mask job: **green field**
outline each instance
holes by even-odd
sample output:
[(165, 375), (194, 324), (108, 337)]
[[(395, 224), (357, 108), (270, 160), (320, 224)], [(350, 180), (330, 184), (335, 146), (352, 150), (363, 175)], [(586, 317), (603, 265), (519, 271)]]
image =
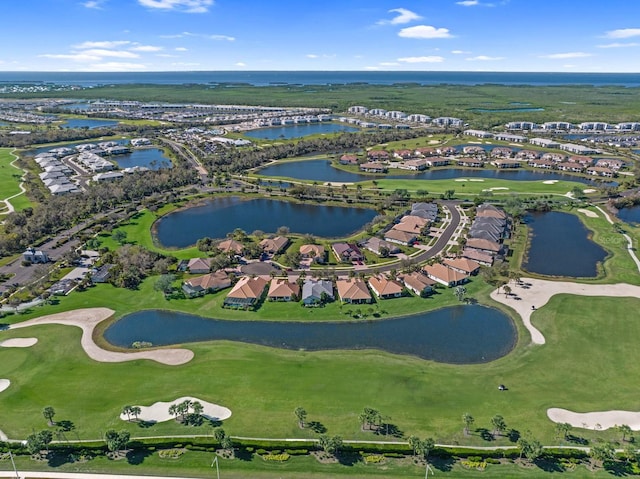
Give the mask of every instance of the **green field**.
[[(23, 174), (22, 170), (10, 164), (16, 159), (11, 152), (12, 150), (8, 148), (0, 148), (0, 199), (8, 198), (21, 192), (19, 185)], [(26, 195), (22, 194), (10, 200), (10, 202), (17, 211), (33, 205)], [(4, 202), (0, 206), (4, 207)]]

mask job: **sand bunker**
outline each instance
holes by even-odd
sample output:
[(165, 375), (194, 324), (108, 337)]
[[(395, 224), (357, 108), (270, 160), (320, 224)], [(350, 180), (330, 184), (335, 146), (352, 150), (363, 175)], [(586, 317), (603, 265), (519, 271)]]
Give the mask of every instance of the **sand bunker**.
[(594, 189), (585, 189), (584, 188), (583, 193), (587, 194), (596, 192), (598, 190)]
[(509, 190), (509, 188), (507, 187), (494, 187), (490, 188), (481, 190), (485, 192), (490, 191), (505, 190)]
[(14, 338), (5, 340), (0, 342), (0, 347), (4, 347), (23, 348), (30, 347), (34, 345), (38, 342), (38, 339), (34, 337), (28, 338)]
[(568, 423), (575, 427), (587, 429), (602, 430), (608, 429), (620, 425), (628, 425), (632, 430), (636, 431), (640, 430), (640, 412), (633, 412), (616, 410), (608, 411), (581, 413), (577, 413), (569, 410), (558, 408), (551, 408), (547, 410), (547, 415), (552, 422), (559, 423)]
[(114, 311), (107, 308), (87, 308), (49, 315), (10, 325), (9, 330), (46, 324), (59, 324), (80, 327), (82, 331), (81, 346), (91, 359), (102, 362), (122, 362), (143, 359), (147, 359), (168, 365), (180, 365), (189, 362), (195, 354), (191, 351), (186, 349), (160, 349), (130, 352), (118, 352), (110, 351), (100, 348), (92, 339), (93, 331), (97, 324), (113, 315)]
[(593, 218), (598, 218), (598, 214), (590, 210), (584, 209), (577, 209), (577, 211), (584, 214), (588, 217)]
[[(141, 414), (137, 416), (139, 420), (151, 422), (164, 422), (174, 419), (173, 415), (169, 414), (168, 409), (173, 404), (178, 404), (188, 400), (193, 402), (197, 400), (203, 407), (203, 411), (202, 415), (208, 419), (213, 420), (224, 420), (229, 418), (232, 414), (229, 409), (194, 397), (186, 396), (188, 397), (181, 397), (169, 402), (157, 402), (149, 406), (140, 406)], [(128, 419), (126, 414), (121, 414), (119, 419), (127, 421)]]
[(544, 184), (549, 184), (551, 185), (556, 183), (560, 180), (545, 180), (541, 182)]
[[(512, 286), (512, 295), (505, 295), (501, 287), (491, 292), (491, 298), (514, 309), (521, 317), (525, 326), (531, 334), (532, 342), (536, 344), (545, 344), (545, 339), (541, 332), (531, 324), (531, 316), (535, 309), (543, 307), (553, 295), (564, 293), (582, 296), (607, 297), (640, 297), (640, 287), (623, 283), (615, 284), (586, 284), (566, 282), (560, 282), (529, 278), (523, 278), (520, 285)], [(520, 297), (515, 301), (514, 296)]]
[(10, 380), (6, 379), (0, 379), (0, 392), (1, 392), (7, 389), (10, 385)]
[(455, 179), (454, 181), (459, 182), (465, 182), (469, 180), (465, 178), (457, 178), (459, 179)]
[(483, 182), (486, 180), (482, 179), (469, 179), (469, 181), (474, 182)]

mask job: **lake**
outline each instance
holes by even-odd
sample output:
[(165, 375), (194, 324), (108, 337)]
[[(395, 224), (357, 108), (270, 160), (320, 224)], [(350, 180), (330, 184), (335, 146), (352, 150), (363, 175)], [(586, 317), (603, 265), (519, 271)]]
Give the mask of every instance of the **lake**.
[(260, 198), (247, 200), (237, 197), (222, 197), (204, 201), (200, 204), (179, 210), (160, 218), (154, 225), (154, 235), (163, 246), (173, 248), (184, 248), (195, 244), (197, 240), (205, 237), (216, 238), (225, 238), (227, 234), (238, 228), (250, 233), (257, 229), (269, 233), (275, 233), (279, 227), (285, 226), (295, 233), (306, 233), (325, 238), (339, 238), (348, 236), (361, 229), (378, 214), (370, 209), (298, 203)]
[(244, 132), (245, 136), (252, 138), (268, 140), (289, 139), (302, 137), (319, 134), (329, 134), (341, 132), (358, 132), (358, 128), (336, 123), (312, 123), (308, 124), (300, 124), (266, 128)]
[(523, 267), (528, 271), (535, 273), (552, 276), (593, 277), (597, 276), (597, 265), (606, 259), (607, 253), (601, 246), (589, 239), (590, 232), (576, 215), (561, 212), (529, 213), (525, 219), (531, 231), (531, 237)]
[(172, 166), (171, 160), (164, 156), (163, 150), (155, 148), (145, 148), (143, 149), (135, 149), (126, 154), (109, 156), (109, 159), (117, 163), (118, 167), (122, 169), (136, 166), (150, 168), (148, 169), (157, 170), (163, 168), (171, 168)]
[(634, 225), (640, 225), (640, 205), (636, 205), (634, 206), (622, 208), (618, 211), (617, 216), (618, 218), (627, 223)]
[(97, 128), (115, 126), (120, 122), (113, 120), (91, 119), (70, 119), (61, 125), (64, 128), (84, 128), (93, 129)]
[(332, 166), (331, 160), (319, 159), (290, 162), (275, 163), (258, 170), (258, 174), (271, 177), (282, 177), (312, 181), (338, 183), (351, 183), (370, 180), (391, 179), (437, 180), (463, 178), (474, 178), (497, 179), (519, 181), (541, 181), (552, 180), (571, 181), (586, 184), (594, 184), (592, 179), (561, 173), (536, 171), (524, 169), (501, 170), (490, 168), (467, 169), (455, 168), (445, 168), (431, 169), (411, 174), (366, 175), (354, 172), (341, 170)]
[[(128, 348), (136, 341), (147, 341), (156, 346), (161, 346), (203, 341), (223, 340), (247, 343), (282, 349), (314, 351), (325, 350), (350, 350), (375, 349), (395, 354), (416, 356), (423, 359), (447, 363), (462, 364), (483, 363), (497, 359), (509, 353), (517, 341), (517, 332), (511, 319), (499, 310), (477, 305), (461, 305), (400, 318), (341, 322), (261, 321), (232, 321), (204, 318), (183, 313), (155, 310), (140, 311), (126, 316), (109, 326), (104, 333), (104, 338), (113, 345)], [(292, 303), (291, 308), (300, 311), (300, 306)]]

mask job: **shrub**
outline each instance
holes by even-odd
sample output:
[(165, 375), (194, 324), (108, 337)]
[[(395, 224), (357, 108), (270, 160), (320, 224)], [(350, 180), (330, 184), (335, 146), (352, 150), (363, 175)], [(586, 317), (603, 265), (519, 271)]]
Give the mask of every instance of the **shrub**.
[(364, 458), (365, 463), (370, 464), (376, 464), (384, 462), (386, 456), (377, 454), (373, 454), (371, 455), (366, 455)]
[(159, 457), (163, 459), (178, 459), (185, 453), (185, 449), (180, 449), (174, 448), (172, 449), (166, 449), (158, 451)]
[(267, 454), (261, 457), (265, 460), (268, 461), (274, 461), (283, 462), (288, 460), (291, 456), (287, 453), (276, 454), (270, 453), (272, 454)]
[(487, 464), (500, 464), (500, 461), (497, 459), (492, 458), (489, 458), (485, 459), (485, 461)]
[(310, 452), (306, 449), (285, 449), (285, 453), (286, 453), (292, 456), (299, 455), (306, 455)]
[(462, 460), (461, 463), (463, 467), (470, 469), (484, 470), (486, 468), (486, 464), (488, 464), (484, 461), (478, 461)]
[(260, 448), (255, 451), (257, 455), (263, 455), (268, 454), (268, 451), (264, 449)]
[(392, 452), (387, 452), (383, 453), (383, 456), (389, 458), (404, 458), (405, 456), (404, 454)]

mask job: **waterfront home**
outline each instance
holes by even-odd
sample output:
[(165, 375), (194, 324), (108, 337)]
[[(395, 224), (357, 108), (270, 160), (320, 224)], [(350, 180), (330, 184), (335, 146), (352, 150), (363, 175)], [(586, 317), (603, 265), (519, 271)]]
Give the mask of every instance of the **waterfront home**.
[(468, 280), (468, 275), (450, 268), (442, 264), (437, 263), (432, 265), (427, 265), (423, 268), (423, 272), (431, 279), (445, 286), (451, 287), (462, 284)]
[(500, 254), (503, 248), (501, 244), (497, 242), (482, 238), (468, 238), (465, 244), (466, 248), (470, 248), (484, 252), (494, 255)]
[(326, 280), (306, 279), (303, 284), (302, 291), (302, 301), (305, 306), (316, 306), (334, 300), (333, 282)]
[(489, 203), (484, 203), (476, 206), (476, 217), (492, 217), (506, 219), (507, 215), (503, 210)]
[(467, 155), (480, 156), (485, 156), (487, 152), (486, 151), (485, 149), (480, 146), (470, 145), (463, 147), (463, 154)]
[(264, 295), (268, 282), (268, 281), (260, 277), (253, 277), (245, 276), (240, 279), (233, 287), (224, 300), (222, 305), (233, 308), (240, 308), (247, 309), (251, 307), (254, 307), (260, 302)]
[(390, 242), (399, 244), (409, 246), (415, 243), (418, 237), (418, 233), (412, 232), (406, 232), (393, 228), (384, 233), (384, 240)]
[(265, 253), (273, 255), (279, 253), (284, 250), (289, 243), (289, 238), (282, 236), (277, 236), (273, 238), (266, 238), (260, 241), (259, 245)]
[(594, 159), (588, 156), (578, 155), (572, 155), (566, 160), (569, 162), (574, 163), (578, 163), (584, 167), (590, 166), (594, 163)]
[(344, 262), (363, 261), (364, 257), (358, 246), (352, 243), (337, 242), (332, 244), (332, 249), (338, 261)]
[(146, 138), (136, 138), (131, 140), (130, 142), (132, 146), (137, 147), (151, 145), (151, 140), (150, 140)]
[(38, 250), (32, 247), (28, 247), (22, 255), (24, 261), (32, 263), (46, 263), (50, 260), (46, 252)]
[(611, 168), (594, 166), (586, 169), (586, 173), (594, 176), (607, 177), (614, 177), (615, 175), (614, 171)]
[(271, 282), (267, 295), (268, 301), (286, 301), (284, 302), (297, 301), (300, 299), (300, 285), (296, 282), (292, 282), (287, 278), (274, 278)]
[(530, 144), (538, 146), (552, 149), (557, 148), (559, 147), (560, 143), (554, 140), (545, 138), (532, 138), (528, 140)]
[(563, 162), (556, 165), (556, 168), (561, 171), (577, 172), (581, 172), (585, 169), (584, 168), (581, 164), (577, 163), (567, 162)]
[(365, 172), (374, 173), (384, 173), (387, 171), (387, 167), (383, 164), (379, 162), (367, 162), (360, 164), (360, 170)]
[(223, 270), (218, 270), (218, 271), (193, 278), (188, 279), (182, 286), (182, 290), (188, 298), (200, 296), (226, 288), (230, 287), (232, 282), (228, 273)]
[(390, 156), (389, 152), (388, 152), (384, 150), (371, 150), (367, 152), (367, 158), (373, 161), (382, 161), (389, 160)]
[(383, 253), (380, 252), (386, 250), (387, 255), (399, 253), (401, 250), (396, 245), (389, 242), (383, 240), (377, 237), (371, 237), (365, 241), (362, 245), (364, 248), (379, 256)]
[(369, 109), (367, 107), (361, 106), (355, 105), (357, 106), (352, 106), (348, 108), (348, 112), (354, 114), (364, 114), (368, 113)]
[(421, 272), (413, 272), (401, 275), (399, 278), (403, 283), (406, 288), (420, 296), (425, 296), (433, 293), (436, 282)]
[(415, 155), (425, 157), (435, 156), (439, 153), (434, 148), (430, 147), (420, 147), (415, 150)]
[(495, 147), (490, 151), (490, 155), (493, 157), (500, 158), (511, 158), (513, 155), (513, 151), (511, 148), (505, 147)]
[(548, 160), (540, 159), (533, 159), (528, 161), (528, 165), (534, 168), (549, 169), (553, 169), (556, 167), (556, 163), (552, 161)]
[(339, 162), (340, 164), (345, 165), (357, 165), (358, 161), (358, 157), (354, 155), (349, 154), (345, 154), (340, 157)]
[(353, 304), (372, 303), (372, 297), (364, 280), (357, 278), (349, 278), (347, 279), (338, 279), (336, 282), (336, 286), (340, 300), (344, 303)]
[(541, 152), (533, 150), (521, 150), (517, 152), (516, 151), (515, 157), (516, 159), (525, 160), (529, 160), (536, 159), (540, 158), (541, 154)]
[(438, 158), (428, 158), (425, 160), (427, 166), (432, 167), (446, 166), (450, 164), (450, 160), (446, 158), (436, 157)]
[(500, 169), (505, 169), (520, 168), (522, 164), (518, 161), (513, 159), (499, 159), (491, 162), (491, 164)]
[(236, 240), (231, 239), (227, 239), (218, 243), (216, 247), (222, 252), (229, 254), (235, 254), (239, 255), (243, 254), (244, 249), (244, 245)]
[(326, 258), (326, 252), (324, 246), (315, 244), (306, 244), (300, 246), (299, 251), (303, 259), (312, 259), (318, 263), (323, 263)]
[(399, 150), (395, 150), (392, 157), (403, 160), (411, 159), (413, 156), (413, 151), (408, 149), (403, 149)]
[(414, 159), (408, 160), (400, 164), (398, 168), (402, 169), (414, 171), (420, 171), (425, 170), (428, 166), (428, 160), (420, 158), (421, 159)]
[(595, 166), (600, 167), (606, 167), (610, 168), (615, 171), (620, 169), (625, 166), (625, 162), (623, 160), (610, 158), (604, 158), (596, 161)]
[(473, 168), (479, 168), (484, 166), (484, 161), (480, 159), (466, 158), (461, 158), (456, 161), (457, 165), (459, 166)]
[(489, 138), (493, 137), (493, 133), (481, 130), (468, 129), (463, 131), (463, 135), (471, 136), (479, 138)]
[(565, 154), (552, 152), (547, 152), (542, 155), (541, 158), (547, 160), (553, 161), (557, 163), (565, 162), (566, 156)]
[(200, 274), (209, 273), (211, 267), (210, 258), (192, 258), (189, 259), (187, 268), (191, 274)]
[(442, 261), (444, 265), (461, 273), (469, 275), (474, 275), (478, 273), (480, 266), (480, 264), (472, 260), (465, 258), (456, 258), (452, 259), (446, 259)]
[(494, 261), (494, 256), (486, 252), (470, 248), (464, 248), (462, 252), (462, 257), (475, 261), (481, 265), (488, 266), (492, 266)]
[[(494, 135), (494, 138), (499, 141), (505, 141), (515, 143), (523, 143), (527, 141), (527, 138), (523, 136), (505, 133), (498, 133)], [(523, 122), (524, 125), (528, 122)], [(521, 129), (525, 129), (527, 128), (523, 128)]]
[(441, 147), (437, 148), (437, 150), (438, 154), (447, 156), (448, 155), (454, 155), (458, 152), (457, 151), (454, 147), (450, 146), (444, 146), (446, 147)]
[(386, 277), (382, 275), (369, 277), (369, 286), (374, 293), (381, 299), (387, 299), (401, 297), (403, 294), (403, 285), (398, 281)]

